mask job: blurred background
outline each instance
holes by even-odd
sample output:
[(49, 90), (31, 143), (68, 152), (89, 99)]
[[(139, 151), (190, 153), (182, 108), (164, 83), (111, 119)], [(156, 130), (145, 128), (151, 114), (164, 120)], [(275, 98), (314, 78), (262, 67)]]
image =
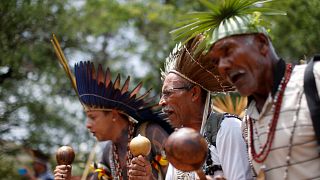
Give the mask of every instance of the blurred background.
[[(90, 60), (110, 67), (114, 78), (120, 71), (123, 80), (130, 74), (133, 81), (131, 88), (139, 82), (143, 80), (145, 90), (153, 87), (152, 95), (159, 95), (161, 83), (159, 70), (162, 66), (164, 60), (174, 46), (170, 31), (184, 14), (191, 11), (202, 10), (203, 6), (198, 1), (192, 0), (76, 0), (2, 0), (0, 4), (0, 179), (23, 179), (17, 170), (23, 166), (30, 166), (32, 162), (31, 150), (37, 149), (48, 155), (51, 169), (56, 165), (54, 155), (57, 148), (63, 145), (70, 145), (76, 150), (76, 159), (74, 163), (73, 174), (81, 177), (87, 158), (95, 143), (95, 139), (88, 132), (85, 127), (85, 116), (78, 100), (64, 71), (59, 64), (50, 41), (51, 35), (55, 33), (72, 69), (76, 62)], [(302, 59), (309, 59), (313, 54), (320, 53), (319, 0), (298, 1), (294, 0), (285, 0), (273, 2), (273, 7), (287, 12), (287, 16), (268, 17), (271, 30), (270, 34), (279, 55), (288, 62), (298, 63)]]

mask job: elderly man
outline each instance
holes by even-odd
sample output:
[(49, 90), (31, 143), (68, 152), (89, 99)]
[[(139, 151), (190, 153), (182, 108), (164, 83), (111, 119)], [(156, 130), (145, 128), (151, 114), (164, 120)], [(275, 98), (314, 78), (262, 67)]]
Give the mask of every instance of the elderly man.
[[(172, 53), (166, 60), (165, 71), (161, 73), (163, 78), (162, 95), (159, 103), (162, 107), (164, 112), (168, 115), (171, 125), (176, 128), (185, 127), (190, 127), (202, 133), (208, 142), (210, 150), (204, 168), (204, 172), (208, 175), (207, 178), (212, 178), (223, 177), (232, 180), (245, 180), (252, 179), (248, 158), (246, 151), (246, 145), (242, 137), (240, 128), (241, 122), (237, 117), (227, 114), (217, 114), (211, 111), (210, 106), (210, 93), (228, 90), (228, 86), (224, 83), (214, 78), (213, 72), (207, 70), (213, 65), (208, 61), (203, 61), (201, 54), (190, 54), (198, 45), (201, 41), (200, 36), (189, 42), (186, 46), (177, 46)], [(166, 179), (197, 179), (196, 172), (183, 172), (174, 168), (172, 165), (169, 165), (167, 172)]]
[[(304, 85), (304, 73), (309, 71), (306, 70), (306, 65), (298, 65), (293, 68), (291, 64), (288, 64), (277, 55), (274, 49), (271, 41), (264, 28), (260, 17), (266, 10), (262, 4), (267, 1), (247, 1), (225, 0), (219, 5), (211, 4), (208, 8), (216, 10), (210, 13), (210, 18), (205, 19), (200, 17), (196, 18), (197, 22), (197, 27), (204, 27), (205, 22), (216, 20), (211, 26), (207, 26), (201, 30), (197, 28), (197, 32), (203, 32), (206, 37), (205, 45), (207, 52), (207, 60), (216, 63), (221, 75), (236, 87), (240, 94), (247, 96), (251, 99), (247, 110), (247, 114), (244, 122), (247, 128), (245, 130), (249, 147), (249, 155), (259, 179), (288, 179), (292, 180), (309, 179), (320, 179), (320, 158), (318, 150), (316, 131), (316, 123), (312, 121), (310, 114), (315, 111), (310, 112), (317, 104), (308, 107)], [(315, 91), (313, 98), (319, 97), (320, 83), (320, 62), (314, 62), (310, 72), (314, 74), (315, 86), (310, 89)], [(186, 35), (185, 38), (190, 38), (190, 30), (195, 28), (195, 26), (189, 24), (184, 27), (186, 31), (180, 30), (180, 37)], [(268, 14), (274, 14), (274, 11)]]

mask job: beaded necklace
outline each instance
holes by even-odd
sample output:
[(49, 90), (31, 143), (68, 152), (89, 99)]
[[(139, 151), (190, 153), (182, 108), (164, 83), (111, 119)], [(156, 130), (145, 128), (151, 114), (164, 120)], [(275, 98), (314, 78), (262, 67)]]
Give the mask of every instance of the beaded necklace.
[(253, 160), (259, 163), (260, 163), (264, 162), (268, 155), (271, 149), (271, 147), (274, 137), (278, 120), (280, 113), (283, 95), (287, 84), (290, 78), (292, 69), (292, 65), (291, 64), (287, 64), (285, 74), (282, 79), (278, 87), (278, 90), (275, 96), (274, 95), (273, 104), (274, 114), (270, 124), (269, 123), (269, 128), (267, 132), (267, 140), (265, 144), (264, 143), (262, 147), (260, 147), (260, 152), (257, 153), (254, 146), (253, 129), (253, 123), (250, 117), (246, 116), (247, 119), (248, 117), (247, 123), (249, 123), (249, 129), (250, 133), (249, 144), (250, 149)]
[[(114, 143), (113, 145), (113, 149), (112, 153), (113, 157), (113, 162), (114, 172), (115, 174), (114, 179), (122, 180), (123, 178), (122, 169), (120, 165), (120, 161), (118, 153), (118, 149), (116, 145)], [(128, 167), (130, 163), (131, 158), (132, 160), (132, 155), (129, 149), (129, 144), (133, 137), (134, 128), (133, 123), (130, 122), (129, 124), (128, 131), (128, 138), (127, 149), (126, 162), (126, 166)], [(128, 175), (128, 170), (127, 172), (127, 177)]]

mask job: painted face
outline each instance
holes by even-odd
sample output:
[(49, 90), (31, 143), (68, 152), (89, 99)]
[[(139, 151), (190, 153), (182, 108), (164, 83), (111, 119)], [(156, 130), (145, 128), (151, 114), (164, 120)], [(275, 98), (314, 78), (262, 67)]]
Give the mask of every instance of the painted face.
[(267, 62), (262, 55), (256, 40), (253, 35), (247, 35), (243, 36), (231, 36), (220, 40), (215, 43), (208, 55), (209, 55), (210, 60), (215, 61), (218, 67), (219, 73), (231, 83), (235, 86), (241, 95), (246, 96), (251, 95), (258, 92), (259, 85), (267, 82), (262, 82), (262, 78), (265, 73), (266, 65)]
[(112, 112), (104, 111), (93, 110), (91, 111), (86, 112), (88, 120), (87, 118), (87, 121), (86, 126), (90, 131), (97, 139), (99, 141), (112, 140), (112, 131), (113, 127), (112, 118)]
[(163, 84), (162, 91), (162, 95), (160, 100), (158, 104), (162, 106), (163, 113), (164, 111), (168, 116), (171, 125), (176, 128), (180, 128), (184, 123), (188, 122), (188, 114), (190, 106), (191, 98), (192, 97), (190, 92), (189, 90), (193, 87), (184, 80), (184, 79), (177, 75), (173, 73), (171, 73), (167, 75)]

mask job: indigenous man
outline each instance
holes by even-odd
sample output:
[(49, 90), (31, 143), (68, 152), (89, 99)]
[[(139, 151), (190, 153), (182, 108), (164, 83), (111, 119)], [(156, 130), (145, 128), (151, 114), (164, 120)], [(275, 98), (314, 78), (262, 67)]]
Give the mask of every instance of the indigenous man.
[[(153, 163), (147, 167), (148, 171), (145, 175), (149, 178), (162, 178), (165, 174), (167, 164), (160, 164), (159, 160), (163, 159), (161, 154), (164, 154), (163, 147), (165, 141), (171, 131), (170, 125), (163, 120), (159, 113), (153, 111), (151, 105), (144, 100), (149, 91), (141, 96), (137, 96), (142, 86), (141, 83), (131, 91), (128, 90), (129, 86), (129, 76), (122, 87), (120, 85), (120, 74), (113, 83), (110, 72), (108, 68), (105, 75), (101, 65), (95, 70), (93, 63), (89, 62), (81, 62), (75, 65), (75, 71), (76, 91), (87, 115), (88, 119), (86, 126), (98, 141), (109, 141), (104, 152), (108, 155), (103, 157), (106, 168), (94, 179), (128, 179), (127, 172), (127, 167), (129, 166), (132, 155), (128, 147), (128, 145), (132, 138), (138, 134), (144, 135), (151, 140), (152, 148), (150, 155), (146, 159)], [(63, 179), (70, 179), (71, 173), (71, 166), (61, 165), (56, 167), (54, 172), (56, 180)]]
[[(163, 111), (167, 114), (171, 124), (174, 128), (187, 127), (192, 128), (202, 133), (208, 142), (210, 150), (208, 154), (207, 160), (203, 168), (209, 178), (223, 177), (232, 180), (245, 180), (252, 179), (247, 153), (246, 145), (241, 134), (241, 121), (235, 116), (227, 114), (218, 114), (211, 111), (210, 104), (210, 92), (217, 92), (229, 89), (224, 82), (218, 81), (213, 73), (207, 69), (213, 65), (210, 61), (202, 61), (201, 53), (195, 54), (191, 54), (201, 41), (200, 36), (189, 42), (186, 46), (177, 46), (172, 53), (166, 60), (165, 70), (162, 74), (163, 85), (162, 88), (162, 95), (159, 103), (162, 107)], [(170, 164), (165, 178), (169, 180), (184, 179), (192, 180), (197, 178), (196, 172), (183, 172), (176, 169)]]
[[(240, 0), (225, 0), (219, 5), (210, 4), (209, 8), (215, 11), (207, 13), (210, 18), (204, 19), (203, 13), (199, 13), (203, 17), (197, 17), (197, 27), (204, 27), (205, 22), (213, 21), (212, 26), (201, 29), (197, 29), (197, 32), (202, 32), (206, 37), (206, 42), (207, 60), (216, 63), (220, 74), (237, 88), (241, 95), (248, 96), (250, 100), (244, 123), (246, 124), (245, 134), (249, 145), (249, 152), (252, 163), (258, 179), (288, 179), (292, 180), (311, 179), (320, 179), (320, 159), (315, 131), (310, 114), (310, 109), (314, 107), (308, 107), (304, 87), (304, 74), (306, 70), (306, 65), (298, 65), (293, 68), (291, 64), (288, 64), (278, 56), (274, 49), (270, 39), (262, 25), (259, 16), (263, 14), (266, 10), (263, 6), (264, 1), (254, 0), (250, 1)], [(316, 87), (314, 87), (315, 93), (314, 97), (319, 96), (320, 92), (320, 62), (314, 62), (313, 74), (314, 74)], [(184, 30), (175, 33), (190, 39), (190, 30), (195, 28), (191, 23), (183, 27), (186, 31), (180, 34)], [(277, 12), (273, 10), (270, 14)]]

